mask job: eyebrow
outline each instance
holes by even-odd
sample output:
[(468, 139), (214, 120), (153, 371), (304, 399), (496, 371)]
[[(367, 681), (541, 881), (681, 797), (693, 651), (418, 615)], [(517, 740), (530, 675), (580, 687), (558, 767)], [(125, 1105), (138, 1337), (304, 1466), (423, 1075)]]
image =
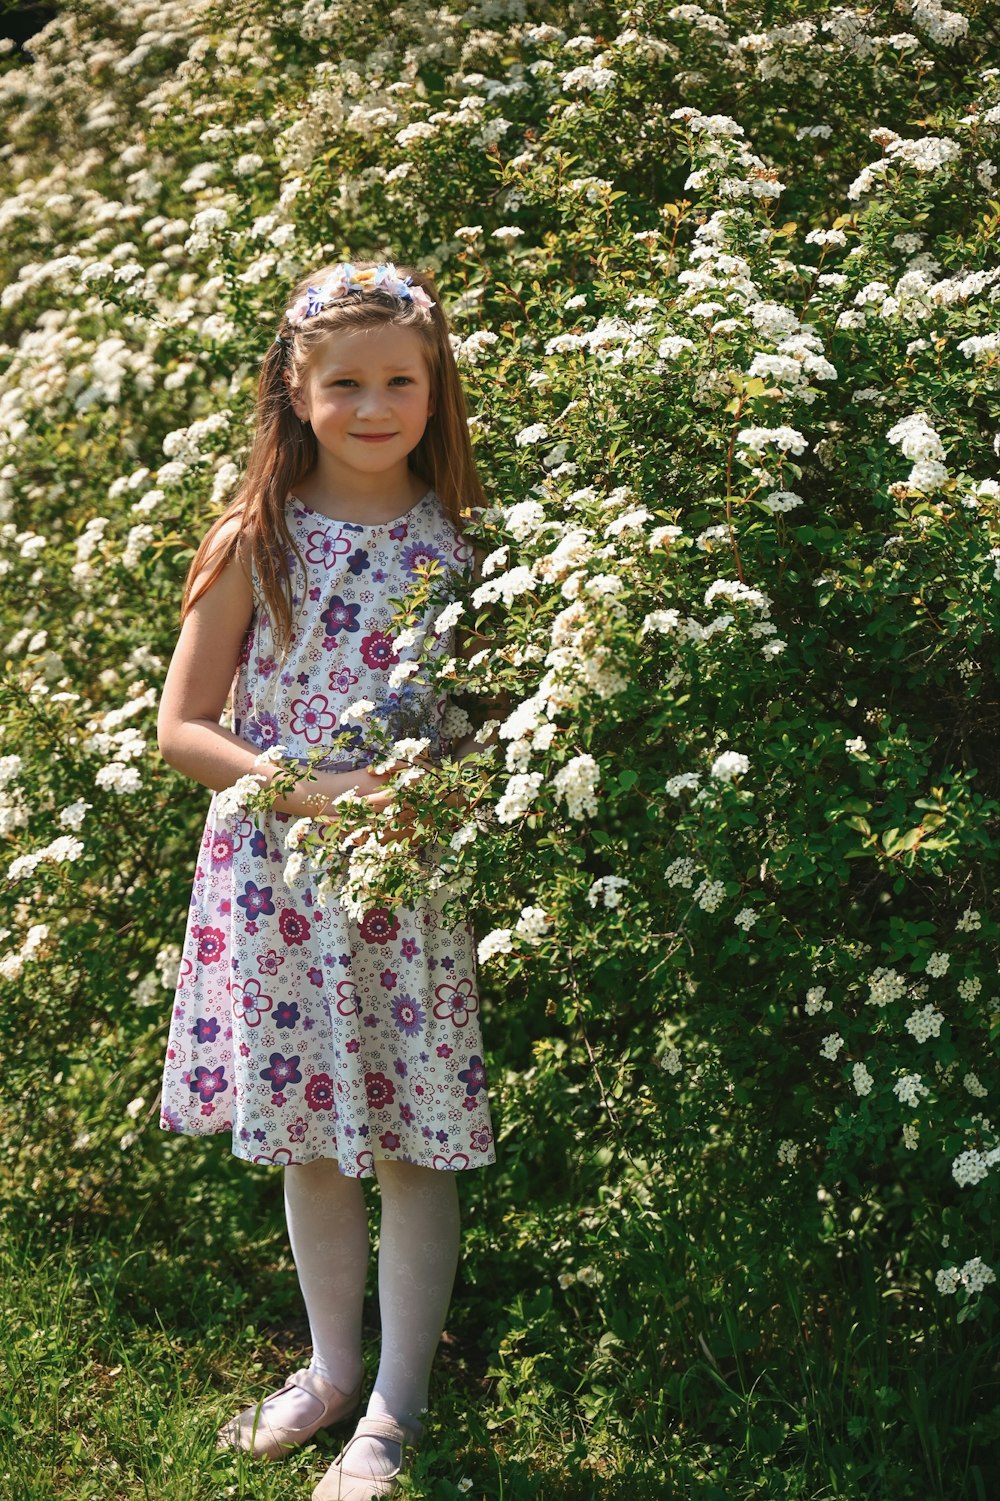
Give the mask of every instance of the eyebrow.
[[(335, 376), (349, 376), (367, 372), (363, 367), (334, 365), (320, 373), (319, 379), (323, 380)], [(381, 366), (381, 374), (406, 374), (411, 375), (419, 372), (419, 365), (407, 362), (397, 364)]]

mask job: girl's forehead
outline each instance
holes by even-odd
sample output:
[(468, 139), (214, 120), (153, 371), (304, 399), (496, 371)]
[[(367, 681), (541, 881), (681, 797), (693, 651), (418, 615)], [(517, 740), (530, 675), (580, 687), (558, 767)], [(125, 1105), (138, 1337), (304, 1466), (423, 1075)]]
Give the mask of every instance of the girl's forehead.
[(349, 367), (377, 372), (390, 367), (427, 365), (423, 339), (415, 329), (391, 324), (384, 324), (374, 327), (333, 330), (313, 349), (310, 364), (313, 373), (320, 379), (331, 370)]

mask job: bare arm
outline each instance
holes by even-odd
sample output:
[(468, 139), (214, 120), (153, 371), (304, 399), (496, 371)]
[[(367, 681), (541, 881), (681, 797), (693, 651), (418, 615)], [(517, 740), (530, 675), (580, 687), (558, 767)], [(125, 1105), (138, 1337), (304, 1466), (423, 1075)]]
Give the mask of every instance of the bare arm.
[[(183, 623), (162, 692), (157, 727), (159, 749), (167, 763), (216, 792), (233, 785), (240, 777), (255, 770), (270, 782), (275, 770), (270, 764), (255, 765), (260, 749), (219, 724), (235, 675), (240, 649), (253, 614), (253, 597), (248, 569), (237, 552), (205, 594), (192, 606)], [(361, 768), (345, 773), (317, 772), (313, 780), (302, 780), (292, 792), (275, 800), (275, 809), (291, 814), (316, 816), (331, 799), (353, 786), (366, 793), (379, 789), (385, 779)], [(224, 548), (232, 532), (221, 532), (219, 546)]]

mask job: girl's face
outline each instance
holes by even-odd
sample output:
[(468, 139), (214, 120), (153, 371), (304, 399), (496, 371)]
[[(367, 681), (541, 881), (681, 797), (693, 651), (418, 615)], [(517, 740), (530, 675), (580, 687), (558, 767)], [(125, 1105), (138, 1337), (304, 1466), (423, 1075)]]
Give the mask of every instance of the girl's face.
[(428, 366), (422, 339), (414, 329), (388, 325), (332, 333), (313, 353), (303, 396), (292, 401), (297, 416), (308, 419), (322, 451), (321, 463), (331, 481), (340, 479), (348, 484), (365, 476), (393, 478), (406, 468), (406, 458), (420, 442), (433, 409)]

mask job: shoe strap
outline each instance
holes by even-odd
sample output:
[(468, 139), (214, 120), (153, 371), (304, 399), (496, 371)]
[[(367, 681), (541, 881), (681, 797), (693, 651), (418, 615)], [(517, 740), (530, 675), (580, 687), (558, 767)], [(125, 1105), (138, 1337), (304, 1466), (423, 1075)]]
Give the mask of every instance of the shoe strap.
[[(307, 1391), (321, 1401), (325, 1407), (329, 1407), (336, 1397), (347, 1400), (352, 1394), (343, 1391), (322, 1375), (307, 1368), (303, 1368), (294, 1372), (287, 1380), (286, 1385), (298, 1387)], [(355, 1392), (360, 1393), (360, 1384)]]
[(402, 1424), (390, 1417), (372, 1416), (362, 1418), (357, 1425), (351, 1441), (356, 1438), (365, 1437), (379, 1438), (412, 1448), (422, 1436), (423, 1428), (416, 1429)]

